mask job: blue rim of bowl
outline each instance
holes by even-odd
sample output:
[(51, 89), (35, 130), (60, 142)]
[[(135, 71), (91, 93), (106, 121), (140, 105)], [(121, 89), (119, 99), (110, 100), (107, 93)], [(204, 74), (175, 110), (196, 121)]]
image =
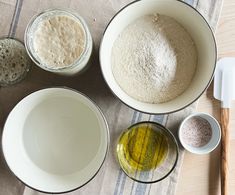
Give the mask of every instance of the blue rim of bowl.
[[(1, 152), (3, 156), (5, 165), (6, 165), (12, 174), (22, 183), (26, 186), (30, 188), (35, 191), (47, 194), (60, 194), (72, 192), (81, 188), (87, 184), (92, 180), (93, 180), (98, 173), (102, 167), (104, 163), (107, 156), (107, 154), (109, 150), (110, 140), (110, 136), (109, 127), (105, 116), (100, 108), (90, 97), (79, 91), (75, 89), (64, 86), (59, 86), (55, 87), (48, 87), (37, 90), (31, 93), (20, 100), (19, 102), (21, 101), (25, 98), (36, 92), (47, 89), (65, 89), (73, 91), (83, 96), (84, 97), (94, 105), (98, 110), (101, 115), (102, 119), (103, 119), (107, 130), (106, 135), (107, 133), (107, 146), (104, 158), (100, 166), (91, 178), (86, 182), (84, 184), (70, 190), (58, 192), (55, 192), (45, 191), (35, 188), (21, 180), (19, 176), (17, 176), (7, 163), (3, 149), (3, 144), (2, 140), (1, 141), (2, 143), (1, 142), (2, 147), (1, 148)], [(4, 126), (2, 130), (2, 135), (3, 135), (4, 132), (6, 122), (9, 116), (9, 114), (13, 111), (10, 111), (7, 118), (6, 118)], [(3, 136), (2, 137), (2, 138), (3, 140)]]
[[(157, 115), (170, 114), (184, 109), (198, 100), (201, 96), (207, 89), (210, 85), (213, 79), (215, 71), (217, 59), (217, 48), (215, 36), (209, 24), (203, 15), (195, 8), (185, 2), (180, 0), (175, 0), (187, 6), (193, 10), (203, 19), (205, 23), (208, 27), (211, 33), (213, 40), (215, 48), (215, 53), (214, 68), (211, 76), (207, 84), (200, 94), (189, 103), (184, 106), (183, 106), (180, 108), (166, 112), (160, 112), (162, 113), (154, 112), (149, 112), (141, 110), (131, 106), (126, 103), (113, 91), (111, 86), (108, 83), (108, 82), (105, 77), (104, 74), (101, 64), (101, 50), (100, 48), (99, 50), (99, 57), (101, 72), (105, 82), (115, 97), (116, 97), (124, 104), (130, 108), (146, 114), (153, 114)], [(100, 43), (100, 47), (101, 48), (103, 42), (104, 36), (109, 26), (116, 16), (122, 11), (133, 4), (134, 4), (139, 2), (143, 0), (136, 0), (128, 4), (119, 10), (111, 19), (107, 25), (103, 33), (103, 36)]]
[[(221, 128), (219, 123), (216, 118), (209, 114), (204, 112), (197, 112), (193, 113), (189, 115), (181, 122), (179, 127), (178, 130), (178, 136), (180, 144), (182, 145), (184, 149), (191, 153), (195, 154), (200, 155), (208, 154), (215, 150), (219, 144), (221, 139)], [(219, 137), (218, 137), (216, 145), (209, 150), (203, 153), (201, 152), (194, 152), (188, 148), (186, 144), (184, 144), (184, 142), (181, 138), (180, 133), (182, 128), (186, 121), (193, 117), (199, 116), (200, 118), (200, 115), (205, 115), (212, 119), (216, 124), (218, 128), (219, 133)], [(208, 119), (202, 118), (206, 120)]]
[[(118, 160), (119, 165), (125, 174), (126, 175), (131, 179), (137, 182), (145, 184), (151, 184), (156, 183), (163, 180), (169, 176), (175, 168), (177, 164), (179, 157), (179, 146), (177, 141), (175, 137), (171, 131), (167, 128), (161, 124), (153, 121), (143, 121), (135, 123), (127, 128), (127, 130), (129, 130), (135, 126), (137, 126), (145, 123), (146, 124), (151, 124), (159, 127), (168, 134), (171, 139), (176, 147), (176, 158), (174, 163), (172, 167), (168, 173), (164, 176), (161, 178), (157, 180), (151, 181), (142, 181), (138, 180), (133, 177), (132, 177), (127, 173), (125, 171), (120, 164), (119, 158), (117, 158)], [(120, 138), (119, 136), (118, 141)]]

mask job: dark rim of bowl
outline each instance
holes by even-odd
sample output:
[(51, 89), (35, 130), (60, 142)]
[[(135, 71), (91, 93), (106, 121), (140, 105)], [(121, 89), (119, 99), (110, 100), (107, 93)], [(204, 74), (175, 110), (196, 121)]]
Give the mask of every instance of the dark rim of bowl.
[[(217, 49), (216, 40), (213, 32), (212, 29), (207, 21), (203, 15), (195, 8), (185, 2), (180, 0), (175, 0), (177, 1), (184, 4), (196, 12), (202, 18), (209, 29), (211, 33), (213, 40), (215, 48), (215, 53), (214, 68), (211, 76), (207, 84), (200, 94), (189, 103), (177, 109), (166, 112), (159, 113), (157, 112), (149, 112), (141, 110), (131, 106), (126, 103), (113, 91), (111, 86), (108, 83), (108, 82), (105, 77), (104, 74), (101, 64), (101, 49), (100, 50), (99, 48), (99, 58), (102, 76), (103, 76), (105, 82), (115, 97), (116, 97), (124, 104), (130, 108), (131, 108), (140, 112), (148, 114), (153, 114), (158, 115), (169, 114), (180, 111), (197, 101), (201, 96), (207, 89), (211, 83), (213, 79), (215, 71), (217, 59)], [(136, 0), (128, 4), (119, 10), (111, 19), (107, 25), (103, 33), (103, 36), (100, 43), (100, 48), (101, 48), (103, 43), (104, 36), (110, 24), (118, 14), (126, 8), (133, 4), (143, 0)]]
[(76, 92), (84, 97), (93, 104), (97, 108), (99, 113), (100, 113), (102, 118), (104, 121), (106, 127), (107, 133), (106, 131), (107, 141), (107, 146), (104, 158), (100, 166), (91, 178), (83, 184), (77, 187), (70, 190), (65, 191), (57, 192), (44, 191), (33, 187), (26, 183), (18, 177), (10, 167), (7, 162), (5, 156), (3, 149), (3, 135), (1, 142), (2, 140), (1, 146), (2, 144), (1, 152), (4, 158), (4, 161), (6, 165), (12, 174), (22, 183), (33, 190), (43, 193), (50, 194), (60, 194), (72, 192), (76, 190), (81, 188), (90, 182), (98, 173), (102, 167), (104, 163), (107, 156), (107, 154), (109, 150), (110, 140), (110, 136), (109, 127), (106, 119), (102, 111), (98, 105), (92, 100), (91, 101), (90, 97), (79, 91), (75, 89), (64, 86), (59, 86), (55, 87), (51, 87), (43, 88), (39, 90), (37, 90), (31, 93), (20, 100), (9, 113), (2, 130), (2, 136), (4, 132), (6, 122), (10, 114), (17, 104), (27, 97), (34, 93), (47, 89), (65, 89)]
[(175, 137), (171, 131), (167, 128), (161, 124), (156, 122), (150, 121), (140, 121), (142, 122), (138, 122), (128, 127), (127, 130), (131, 129), (132, 127), (140, 125), (145, 123), (146, 124), (151, 124), (159, 127), (168, 134), (169, 134), (169, 136), (172, 140), (176, 147), (176, 158), (174, 163), (172, 167), (168, 173), (164, 176), (161, 178), (157, 180), (151, 181), (144, 181), (138, 180), (133, 177), (132, 177), (125, 172), (125, 171), (120, 164), (119, 159), (118, 160), (119, 165), (125, 174), (127, 176), (131, 179), (135, 181), (140, 183), (149, 184), (156, 183), (164, 179), (170, 175), (175, 168), (177, 164), (179, 156), (179, 149), (178, 142), (177, 142)]

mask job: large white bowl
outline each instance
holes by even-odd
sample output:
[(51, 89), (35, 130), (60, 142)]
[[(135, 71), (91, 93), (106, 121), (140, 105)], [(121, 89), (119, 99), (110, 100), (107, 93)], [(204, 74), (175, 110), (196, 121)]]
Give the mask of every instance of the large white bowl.
[[(104, 33), (100, 48), (100, 61), (103, 77), (114, 94), (123, 102), (134, 109), (144, 112), (157, 114), (174, 112), (184, 108), (199, 98), (209, 85), (213, 77), (217, 58), (216, 43), (212, 30), (201, 14), (195, 9), (183, 2), (175, 0), (143, 0), (139, 1), (135, 1), (126, 6), (115, 15), (108, 25)], [(172, 17), (184, 26), (185, 29), (189, 32), (195, 43), (198, 51), (198, 63), (195, 75), (191, 84), (183, 94), (168, 102), (157, 104), (144, 103), (134, 99), (128, 95), (120, 88), (113, 75), (111, 65), (111, 53), (113, 44), (119, 34), (123, 31), (126, 26), (138, 18), (144, 15), (158, 13)]]
[(62, 193), (74, 190), (84, 185), (94, 177), (103, 163), (106, 155), (109, 141), (109, 133), (107, 124), (105, 119), (99, 108), (88, 98), (82, 94), (73, 90), (62, 88), (50, 88), (35, 92), (26, 97), (18, 103), (8, 116), (3, 130), (2, 143), (3, 153), (6, 161), (11, 171), (24, 183), (30, 187), (39, 191), (50, 193)]

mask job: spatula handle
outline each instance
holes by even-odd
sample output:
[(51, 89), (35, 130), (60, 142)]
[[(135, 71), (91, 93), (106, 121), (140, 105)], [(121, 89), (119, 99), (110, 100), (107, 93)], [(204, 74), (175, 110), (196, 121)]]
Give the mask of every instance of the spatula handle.
[(229, 147), (229, 112), (229, 108), (221, 108), (221, 127), (222, 133), (221, 152), (221, 161), (222, 159), (221, 166), (221, 195), (228, 195), (228, 165)]

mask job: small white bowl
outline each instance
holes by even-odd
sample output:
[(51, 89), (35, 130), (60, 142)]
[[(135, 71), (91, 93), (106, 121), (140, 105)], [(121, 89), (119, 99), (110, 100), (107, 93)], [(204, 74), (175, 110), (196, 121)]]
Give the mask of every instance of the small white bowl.
[[(162, 114), (175, 112), (186, 107), (199, 98), (209, 85), (213, 77), (217, 58), (216, 43), (213, 33), (209, 25), (200, 13), (195, 9), (183, 1), (169, 0), (140, 0), (132, 2), (119, 11), (112, 19), (105, 30), (100, 47), (100, 63), (103, 76), (107, 84), (111, 90), (122, 102), (131, 107), (142, 112), (157, 114)], [(198, 53), (198, 63), (196, 72), (191, 84), (181, 95), (170, 101), (159, 104), (145, 103), (137, 100), (131, 97), (127, 94), (121, 88), (113, 76), (111, 64), (111, 54), (113, 45), (119, 34), (131, 23), (140, 17), (149, 14), (154, 14), (157, 13), (169, 16), (173, 18), (181, 24), (182, 24), (192, 37), (196, 45)]]
[[(211, 152), (217, 147), (220, 142), (221, 136), (221, 129), (219, 124), (217, 120), (212, 116), (208, 114), (204, 113), (195, 113), (190, 115), (182, 121), (181, 125), (180, 125), (178, 133), (179, 139), (183, 147), (188, 151), (195, 154), (206, 154)], [(201, 147), (194, 147), (190, 145), (187, 144), (182, 137), (182, 129), (184, 125), (189, 119), (193, 118), (194, 117), (200, 117), (208, 121), (211, 126), (212, 132), (212, 136), (209, 142), (205, 145)]]
[(10, 169), (23, 183), (32, 188), (39, 191), (49, 193), (65, 193), (76, 189), (86, 184), (96, 175), (104, 161), (107, 152), (109, 140), (109, 133), (107, 123), (100, 109), (86, 96), (74, 90), (63, 88), (48, 88), (33, 93), (26, 97), (17, 104), (8, 116), (3, 130), (2, 141), (2, 148), (5, 159)]

